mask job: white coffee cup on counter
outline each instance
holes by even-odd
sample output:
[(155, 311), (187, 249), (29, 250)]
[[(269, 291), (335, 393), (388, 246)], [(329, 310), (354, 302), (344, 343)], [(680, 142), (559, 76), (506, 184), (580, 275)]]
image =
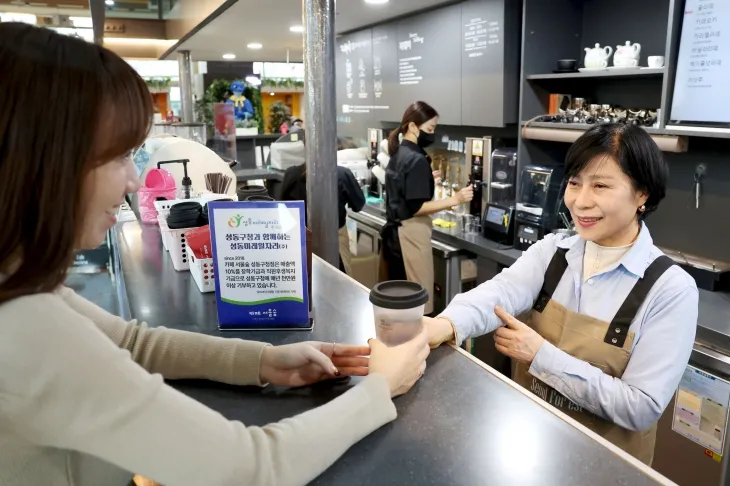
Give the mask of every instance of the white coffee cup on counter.
[(429, 298), (428, 292), (417, 282), (395, 280), (378, 283), (370, 292), (370, 301), (373, 305), (376, 337), (387, 346), (396, 346), (411, 340), (421, 332), (425, 306)]
[(664, 67), (664, 64), (665, 60), (664, 56), (649, 56), (648, 59), (648, 67), (653, 68), (660, 68)]

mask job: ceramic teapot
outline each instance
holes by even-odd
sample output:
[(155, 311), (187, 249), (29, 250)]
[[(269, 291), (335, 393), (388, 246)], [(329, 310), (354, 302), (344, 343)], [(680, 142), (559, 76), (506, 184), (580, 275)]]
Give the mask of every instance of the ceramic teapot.
[(597, 69), (606, 68), (608, 64), (608, 59), (614, 51), (610, 46), (600, 47), (600, 43), (596, 43), (594, 48), (589, 48), (587, 47), (584, 49), (586, 53), (584, 63), (586, 68), (593, 69)]
[(631, 44), (631, 41), (626, 41), (624, 46), (617, 46), (613, 61), (615, 67), (634, 67), (638, 66), (641, 49), (641, 45), (637, 43)]

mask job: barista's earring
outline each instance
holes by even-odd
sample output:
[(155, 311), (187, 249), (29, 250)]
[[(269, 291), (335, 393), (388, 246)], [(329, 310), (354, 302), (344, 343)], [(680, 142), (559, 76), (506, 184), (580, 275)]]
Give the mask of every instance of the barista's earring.
[(644, 213), (646, 209), (645, 205), (643, 205), (639, 207), (638, 210), (639, 213)]

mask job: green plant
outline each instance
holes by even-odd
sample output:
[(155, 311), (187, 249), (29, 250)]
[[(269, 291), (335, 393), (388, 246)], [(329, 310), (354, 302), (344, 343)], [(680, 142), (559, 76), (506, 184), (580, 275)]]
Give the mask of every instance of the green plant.
[(194, 109), (196, 120), (200, 123), (206, 124), (206, 129), (208, 138), (212, 138), (214, 135), (213, 99), (207, 91), (202, 98), (198, 99), (194, 102)]
[(231, 81), (224, 79), (215, 79), (205, 91), (210, 94), (213, 103), (218, 103), (226, 101), (226, 93), (228, 92), (231, 82)]
[(235, 124), (236, 128), (259, 128), (259, 121), (254, 118), (250, 118), (252, 119), (241, 120), (237, 120)]
[(152, 92), (160, 92), (169, 90), (172, 80), (171, 78), (167, 77), (159, 77), (161, 78), (153, 77), (148, 78), (144, 78), (148, 88)]
[(276, 101), (270, 108), (269, 117), (269, 131), (272, 133), (279, 133), (281, 125), (287, 122), (292, 114), (289, 107), (280, 101)]
[(266, 78), (262, 80), (261, 88), (267, 87), (273, 89), (277, 88), (292, 89), (302, 89), (304, 86), (304, 80), (293, 78)]

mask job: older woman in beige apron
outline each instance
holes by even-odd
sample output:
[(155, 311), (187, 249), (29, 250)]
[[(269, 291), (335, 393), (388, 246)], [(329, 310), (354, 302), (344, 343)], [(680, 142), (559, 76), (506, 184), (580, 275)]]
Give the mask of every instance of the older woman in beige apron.
[[(546, 272), (543, 286), (531, 312), (526, 316), (521, 316), (520, 320), (527, 322), (541, 336), (559, 349), (577, 358), (588, 362), (610, 376), (620, 379), (628, 364), (635, 334), (628, 331), (630, 325), (649, 292), (656, 282), (674, 263), (668, 256), (661, 256), (652, 262), (626, 298), (611, 323), (571, 311), (551, 298), (567, 268), (566, 250), (561, 248), (554, 255)], [(628, 430), (583, 409), (560, 393), (529, 373), (530, 365), (522, 362), (516, 364), (513, 376), (514, 381), (643, 462), (651, 466), (653, 458), (657, 427), (656, 423), (645, 431)]]
[(600, 124), (587, 131), (570, 147), (565, 161), (566, 187), (564, 201), (572, 217), (578, 234), (571, 237), (548, 235), (525, 252), (515, 264), (490, 281), (454, 299), (439, 319), (426, 320), (431, 345), (483, 335), (493, 331), (496, 348), (515, 363), (512, 375), (515, 382), (646, 464), (652, 464), (656, 436), (657, 422), (671, 400), (691, 354), (697, 324), (698, 292), (694, 280), (655, 246), (643, 219), (656, 208), (666, 193), (668, 167), (661, 151), (642, 128), (619, 124)]

